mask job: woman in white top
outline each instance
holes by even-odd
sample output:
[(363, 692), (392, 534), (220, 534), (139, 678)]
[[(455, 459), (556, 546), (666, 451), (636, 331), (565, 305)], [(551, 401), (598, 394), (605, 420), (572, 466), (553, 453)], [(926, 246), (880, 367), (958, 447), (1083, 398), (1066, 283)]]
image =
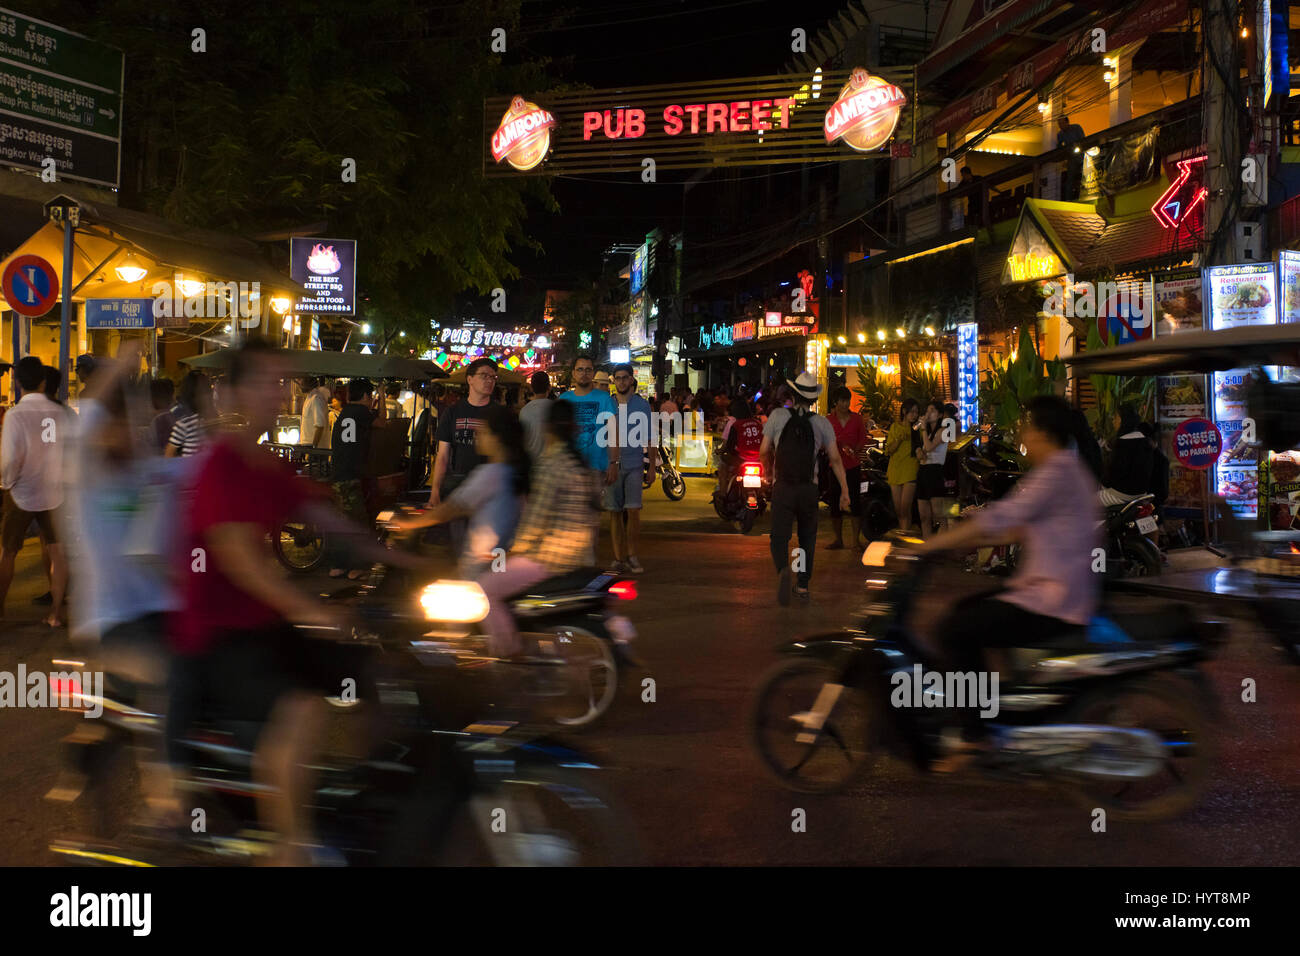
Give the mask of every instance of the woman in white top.
[(930, 536), (937, 522), (940, 532), (947, 531), (949, 503), (946, 493), (944, 467), (949, 439), (956, 437), (956, 425), (952, 418), (945, 418), (942, 403), (933, 399), (927, 406), (923, 417), (922, 443), (917, 455), (921, 460), (917, 475), (916, 496), (923, 538)]

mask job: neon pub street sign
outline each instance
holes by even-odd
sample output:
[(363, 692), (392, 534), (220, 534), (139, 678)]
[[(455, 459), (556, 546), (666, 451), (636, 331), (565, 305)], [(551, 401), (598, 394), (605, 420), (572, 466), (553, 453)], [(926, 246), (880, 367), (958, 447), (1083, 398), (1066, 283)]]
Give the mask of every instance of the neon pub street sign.
[[(728, 143), (728, 160), (742, 162), (748, 158), (777, 163), (789, 152), (792, 161), (809, 161), (806, 134), (820, 127), (827, 146), (842, 142), (860, 154), (881, 149), (894, 133), (908, 96), (895, 84), (858, 67), (849, 72), (837, 98), (824, 110), (816, 110), (807, 85), (793, 95), (754, 96), (765, 84), (789, 84), (789, 77), (760, 77), (709, 84), (709, 94), (698, 98), (689, 87), (664, 86), (587, 91), (556, 92), (543, 96), (543, 106), (515, 95), (503, 115), (499, 104), (487, 116), (493, 167), (509, 166), (519, 171), (533, 170), (549, 158), (546, 168), (565, 172), (572, 164), (599, 163), (607, 172), (623, 165), (615, 159), (625, 158), (630, 168), (640, 170), (642, 157), (616, 150), (604, 155), (593, 152), (592, 147), (644, 141), (638, 147), (666, 150), (655, 154), (663, 169), (718, 165), (717, 161), (703, 162), (706, 153), (717, 152), (706, 138), (717, 135), (753, 134), (754, 142)], [(699, 158), (699, 163), (682, 159), (683, 154)], [(814, 109), (805, 122), (803, 109)], [(621, 105), (604, 108), (611, 101)]]

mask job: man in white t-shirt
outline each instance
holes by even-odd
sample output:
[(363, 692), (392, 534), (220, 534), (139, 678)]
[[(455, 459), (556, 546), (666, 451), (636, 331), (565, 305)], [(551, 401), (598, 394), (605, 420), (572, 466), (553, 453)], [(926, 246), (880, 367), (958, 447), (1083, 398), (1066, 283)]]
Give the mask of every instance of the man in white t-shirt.
[(302, 380), (304, 399), (300, 422), (299, 443), (318, 448), (328, 448), (330, 440), (328, 405), (329, 399), (328, 390), (323, 388), (319, 379), (309, 377)]

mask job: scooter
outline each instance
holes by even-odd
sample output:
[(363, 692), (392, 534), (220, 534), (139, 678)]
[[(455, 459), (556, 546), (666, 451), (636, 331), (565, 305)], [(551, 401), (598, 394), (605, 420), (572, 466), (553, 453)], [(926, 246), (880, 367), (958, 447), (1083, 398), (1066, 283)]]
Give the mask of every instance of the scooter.
[(977, 759), (976, 770), (1003, 778), (1050, 781), (1068, 790), (1088, 808), (1102, 808), (1116, 819), (1150, 820), (1173, 817), (1194, 807), (1207, 783), (1212, 765), (1211, 731), (1215, 710), (1208, 682), (1199, 666), (1225, 638), (1225, 624), (1195, 619), (1182, 603), (1131, 614), (1103, 609), (1085, 629), (1008, 651), (1006, 662), (987, 675), (985, 693), (974, 693), (979, 674), (947, 674), (908, 628), (912, 610), (936, 562), (913, 549), (919, 541), (895, 533), (869, 547), (862, 561), (871, 568), (865, 604), (845, 630), (802, 637), (782, 647), (785, 658), (764, 675), (754, 696), (750, 723), (754, 745), (765, 768), (783, 785), (801, 792), (838, 791), (869, 769), (872, 756), (887, 750), (928, 772), (949, 748), (954, 706), (989, 706), (992, 747)]
[(755, 461), (742, 461), (739, 465), (739, 472), (732, 477), (725, 495), (721, 490), (714, 490), (712, 502), (716, 512), (722, 520), (736, 524), (742, 534), (750, 534), (758, 517), (764, 513), (770, 496), (770, 481), (764, 476), (762, 463)]
[(657, 457), (656, 467), (652, 469), (647, 458), (644, 468), (643, 479), (643, 488), (648, 489), (653, 485), (657, 475), (661, 477), (661, 484), (666, 497), (673, 501), (680, 501), (685, 497), (686, 489), (684, 478), (677, 468), (672, 456), (661, 440)]

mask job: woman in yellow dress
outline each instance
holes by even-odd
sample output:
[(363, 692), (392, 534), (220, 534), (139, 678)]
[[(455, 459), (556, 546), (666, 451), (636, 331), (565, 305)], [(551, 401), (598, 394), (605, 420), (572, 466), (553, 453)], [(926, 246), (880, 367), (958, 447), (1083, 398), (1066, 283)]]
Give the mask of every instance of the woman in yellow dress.
[(890, 426), (884, 448), (885, 453), (890, 455), (887, 471), (887, 477), (899, 526), (904, 531), (911, 530), (911, 517), (919, 465), (915, 450), (915, 426), (919, 416), (919, 404), (915, 399), (909, 398), (902, 403), (900, 419)]

